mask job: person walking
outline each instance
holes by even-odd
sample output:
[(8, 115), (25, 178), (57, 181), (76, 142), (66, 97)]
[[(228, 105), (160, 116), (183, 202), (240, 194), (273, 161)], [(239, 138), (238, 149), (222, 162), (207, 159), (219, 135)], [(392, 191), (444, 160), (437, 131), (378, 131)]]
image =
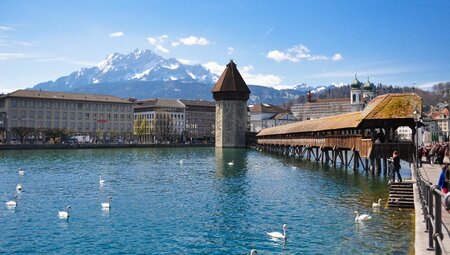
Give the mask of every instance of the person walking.
[(400, 157), (398, 152), (394, 150), (392, 158), (393, 165), (392, 182), (395, 182), (395, 175), (397, 172), (397, 176), (399, 180), (399, 182), (402, 182), (402, 179), (400, 173), (401, 166), (400, 163)]

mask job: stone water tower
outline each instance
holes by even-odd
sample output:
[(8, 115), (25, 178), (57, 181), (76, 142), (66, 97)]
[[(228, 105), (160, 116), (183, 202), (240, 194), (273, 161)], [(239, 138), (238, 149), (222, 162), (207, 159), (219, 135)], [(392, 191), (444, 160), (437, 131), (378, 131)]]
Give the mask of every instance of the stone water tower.
[(215, 85), (212, 90), (214, 100), (216, 101), (215, 139), (215, 147), (246, 147), (247, 115), (247, 101), (251, 92), (237, 69), (235, 64), (231, 59), (229, 64), (227, 64), (226, 68)]

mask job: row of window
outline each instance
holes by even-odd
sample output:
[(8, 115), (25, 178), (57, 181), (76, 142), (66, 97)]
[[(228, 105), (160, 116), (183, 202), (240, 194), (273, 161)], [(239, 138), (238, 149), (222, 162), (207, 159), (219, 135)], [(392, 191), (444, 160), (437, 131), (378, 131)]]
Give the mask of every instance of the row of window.
[[(74, 120), (76, 115), (78, 120), (90, 120), (91, 118), (94, 120), (100, 119), (101, 120), (106, 120), (104, 119), (118, 121), (120, 117), (120, 121), (125, 121), (125, 115), (127, 121), (131, 121), (131, 114), (106, 113), (98, 113), (94, 112), (94, 113), (85, 112), (85, 113), (80, 112), (74, 113), (76, 112), (62, 112), (61, 114), (57, 111), (51, 112), (53, 111), (45, 111), (45, 119), (61, 119), (65, 120), (69, 118), (69, 119)], [(44, 119), (44, 111), (38, 111), (36, 112), (33, 110), (28, 111), (20, 110), (19, 114), (17, 110), (13, 110), (10, 117), (13, 119), (18, 118), (24, 119), (25, 118), (33, 118)]]
[(135, 114), (134, 117), (135, 120), (140, 119), (144, 119), (144, 118), (148, 120), (157, 119), (169, 119), (182, 120), (184, 119), (184, 115), (182, 114), (164, 113), (166, 114), (160, 113), (143, 113), (141, 114)]
[(10, 124), (11, 127), (21, 127), (44, 128), (58, 128), (78, 130), (84, 130), (88, 131), (90, 130), (94, 131), (98, 129), (106, 130), (108, 131), (112, 130), (121, 131), (131, 131), (132, 127), (131, 123), (113, 123), (81, 122), (73, 122), (43, 121), (39, 121), (35, 122), (34, 120), (27, 120), (29, 121), (22, 120), (16, 121), (18, 120), (12, 120)]
[(102, 111), (106, 110), (108, 111), (123, 112), (127, 111), (128, 112), (132, 112), (132, 106), (130, 105), (119, 104), (99, 103), (92, 103), (70, 102), (47, 101), (39, 100), (23, 100), (11, 99), (11, 107), (16, 108), (18, 107), (23, 108), (31, 108), (38, 107), (36, 108), (57, 109), (84, 110), (94, 110), (94, 111), (98, 110)]

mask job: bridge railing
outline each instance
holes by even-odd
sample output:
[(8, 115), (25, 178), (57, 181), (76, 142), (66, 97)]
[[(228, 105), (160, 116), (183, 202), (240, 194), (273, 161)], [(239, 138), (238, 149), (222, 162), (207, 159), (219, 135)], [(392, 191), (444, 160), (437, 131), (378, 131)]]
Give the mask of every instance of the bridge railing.
[(416, 184), (418, 188), (420, 201), (421, 201), (423, 211), (424, 221), (426, 221), (426, 232), (428, 232), (428, 245), (427, 250), (434, 250), (436, 254), (448, 254), (444, 246), (442, 241), (444, 237), (442, 231), (442, 204), (444, 204), (445, 208), (450, 208), (450, 193), (446, 194), (443, 193), (438, 185), (434, 185), (425, 178), (419, 170), (415, 167), (416, 180)]

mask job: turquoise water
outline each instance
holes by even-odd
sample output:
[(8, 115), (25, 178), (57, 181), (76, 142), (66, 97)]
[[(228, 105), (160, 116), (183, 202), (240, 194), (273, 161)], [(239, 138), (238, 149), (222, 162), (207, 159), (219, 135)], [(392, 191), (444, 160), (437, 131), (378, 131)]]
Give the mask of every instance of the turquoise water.
[[(321, 168), (319, 164), (290, 159), (252, 150), (236, 149), (217, 150), (213, 148), (141, 148), (135, 149), (53, 150), (31, 151), (0, 151), (0, 214), (0, 253), (21, 254), (244, 254), (255, 248), (259, 254), (408, 254), (412, 244), (413, 234), (413, 211), (383, 208), (375, 213), (370, 206), (380, 197), (385, 204), (388, 196), (387, 179), (343, 169)], [(287, 224), (287, 243), (271, 240), (265, 232), (282, 231), (282, 224)], [(354, 210), (372, 215), (372, 220), (363, 224), (354, 224)], [(70, 218), (66, 221), (58, 218), (58, 212), (68, 205), (72, 207)], [(18, 193), (18, 207), (9, 210), (4, 204)], [(102, 210), (100, 203), (112, 196), (111, 209), (107, 211)], [(19, 182), (23, 185), (23, 191), (19, 193), (14, 189)], [(17, 172), (20, 167), (25, 169), (25, 176), (19, 176)], [(104, 185), (99, 185), (99, 174), (105, 181)], [(226, 164), (231, 160), (235, 161), (233, 167)]]

